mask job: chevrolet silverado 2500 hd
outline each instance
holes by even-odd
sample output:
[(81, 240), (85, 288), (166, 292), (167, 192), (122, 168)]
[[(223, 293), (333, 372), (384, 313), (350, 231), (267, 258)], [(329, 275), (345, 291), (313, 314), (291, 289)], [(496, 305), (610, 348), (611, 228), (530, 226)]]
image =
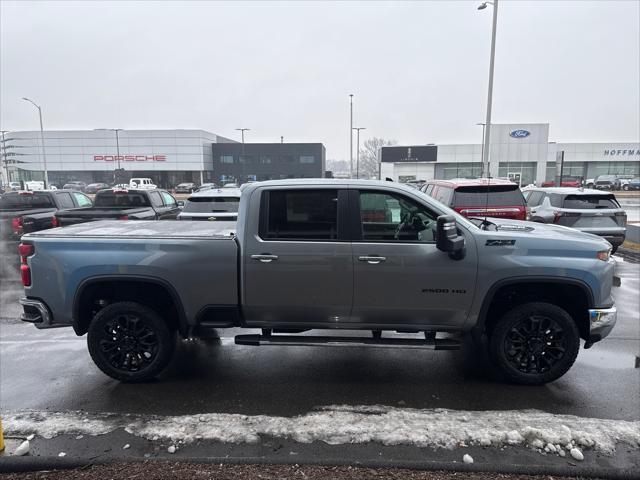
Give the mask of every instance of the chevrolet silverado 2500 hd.
[[(242, 190), (237, 222), (199, 222), (101, 221), (23, 235), (20, 250), (25, 291), (23, 320), (41, 328), (72, 326), (78, 335), (88, 334), (88, 347), (93, 360), (105, 374), (123, 381), (142, 381), (158, 375), (172, 359), (177, 336), (196, 336), (207, 328), (241, 327), (262, 329), (262, 333), (235, 336), (237, 345), (363, 345), (380, 347), (453, 349), (460, 346), (459, 334), (470, 333), (488, 347), (492, 362), (508, 380), (525, 384), (542, 384), (558, 378), (572, 366), (583, 338), (587, 348), (610, 333), (617, 318), (611, 293), (614, 266), (610, 258), (611, 245), (602, 238), (559, 226), (500, 219), (466, 219), (422, 192), (391, 182), (340, 180), (293, 180), (252, 183)], [(331, 335), (310, 336), (310, 329), (334, 330)], [(344, 329), (361, 331), (360, 336), (338, 334)], [(410, 338), (396, 332), (417, 334)]]

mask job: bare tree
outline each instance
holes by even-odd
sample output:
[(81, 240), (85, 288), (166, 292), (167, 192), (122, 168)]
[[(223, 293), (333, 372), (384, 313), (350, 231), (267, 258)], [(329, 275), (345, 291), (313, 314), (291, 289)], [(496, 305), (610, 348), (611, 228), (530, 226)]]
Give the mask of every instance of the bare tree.
[(375, 137), (367, 139), (364, 143), (364, 146), (360, 150), (359, 168), (358, 169), (360, 178), (378, 178), (379, 171), (378, 150), (383, 146), (389, 146), (398, 144), (396, 140), (386, 140), (382, 138)]

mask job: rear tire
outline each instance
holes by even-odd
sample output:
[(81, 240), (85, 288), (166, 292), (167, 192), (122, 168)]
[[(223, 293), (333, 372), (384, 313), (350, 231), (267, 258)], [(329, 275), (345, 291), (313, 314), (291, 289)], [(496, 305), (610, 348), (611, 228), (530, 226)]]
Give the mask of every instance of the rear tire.
[(152, 309), (134, 302), (117, 302), (104, 308), (97, 313), (89, 326), (87, 342), (91, 357), (100, 370), (110, 377), (123, 382), (143, 382), (152, 379), (164, 370), (173, 357), (176, 344), (176, 331), (172, 328)]
[(552, 304), (540, 302), (533, 302), (518, 306), (504, 314), (490, 333), (489, 349), (492, 362), (509, 381), (525, 385), (541, 385), (557, 379), (566, 373), (574, 363), (580, 347), (580, 337), (578, 329), (573, 319), (564, 309)]
[(612, 245), (611, 254), (611, 255), (615, 254), (619, 247), (619, 245)]

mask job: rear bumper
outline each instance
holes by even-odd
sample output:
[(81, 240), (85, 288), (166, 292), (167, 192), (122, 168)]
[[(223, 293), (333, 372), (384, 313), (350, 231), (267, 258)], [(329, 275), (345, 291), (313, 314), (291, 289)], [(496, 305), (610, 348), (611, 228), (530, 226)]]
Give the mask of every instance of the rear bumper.
[(43, 329), (60, 327), (68, 325), (53, 324), (53, 318), (47, 305), (40, 300), (23, 297), (19, 299), (19, 303), (23, 306), (23, 312), (20, 316), (20, 320), (25, 322), (34, 324), (39, 329)]
[(615, 306), (608, 308), (601, 308), (589, 309), (589, 338), (588, 343), (590, 344), (599, 341), (608, 336), (615, 325), (617, 320), (617, 310)]

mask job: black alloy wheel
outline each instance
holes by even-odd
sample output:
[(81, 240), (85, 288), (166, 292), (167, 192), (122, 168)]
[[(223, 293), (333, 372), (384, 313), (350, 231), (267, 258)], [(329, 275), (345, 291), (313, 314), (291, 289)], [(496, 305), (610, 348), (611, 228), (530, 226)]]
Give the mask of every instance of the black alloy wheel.
[(166, 367), (172, 358), (176, 342), (176, 332), (156, 312), (145, 306), (132, 302), (117, 302), (106, 307), (99, 311), (90, 324), (88, 334), (88, 345), (91, 356), (97, 366), (105, 373), (115, 379), (126, 382), (140, 382), (154, 378)]

